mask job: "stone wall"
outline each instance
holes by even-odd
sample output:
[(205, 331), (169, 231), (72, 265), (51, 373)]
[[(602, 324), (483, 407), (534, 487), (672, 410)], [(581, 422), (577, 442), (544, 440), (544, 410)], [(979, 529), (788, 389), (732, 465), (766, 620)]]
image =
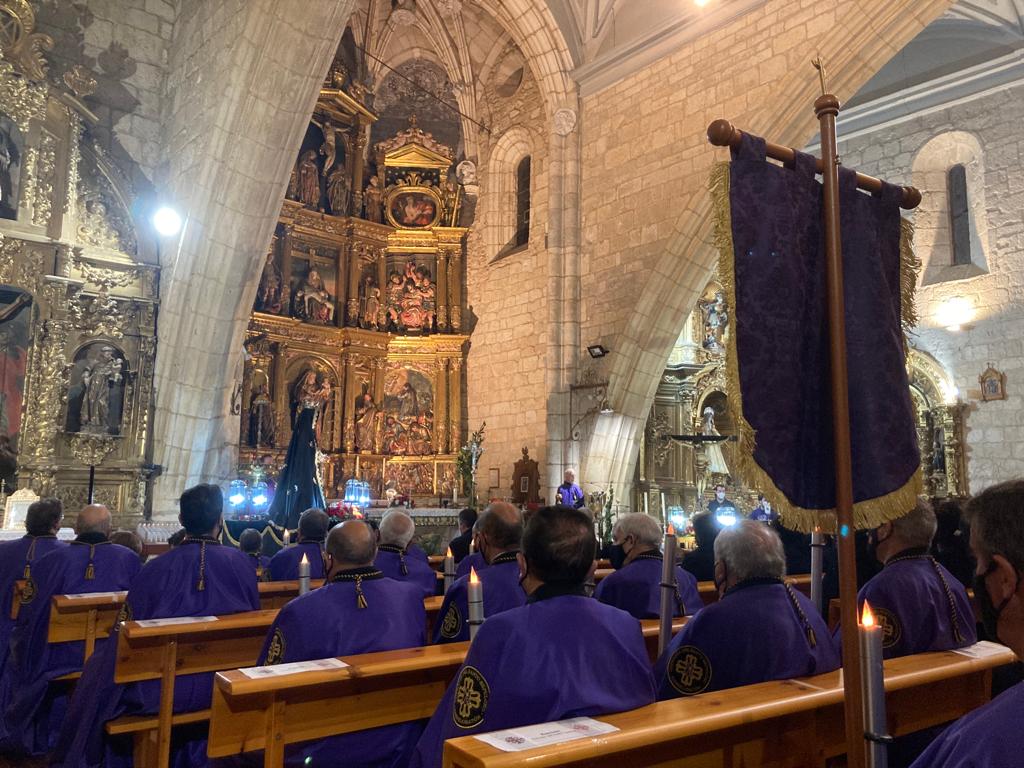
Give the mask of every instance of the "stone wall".
[[(953, 377), (961, 400), (967, 404), (966, 433), (969, 491), (975, 493), (993, 483), (1024, 475), (1024, 319), (1024, 169), (1021, 164), (1024, 157), (1024, 84), (912, 116), (840, 143), (839, 152), (846, 165), (895, 182), (919, 186), (924, 196), (922, 207), (911, 216), (917, 230), (916, 251), (929, 273), (951, 262), (944, 168), (933, 169), (934, 162), (922, 163), (922, 150), (930, 155), (937, 146), (946, 156), (944, 167), (967, 160), (969, 185), (975, 167), (983, 175), (983, 189), (970, 189), (971, 197), (984, 199), (984, 211), (977, 214), (987, 272), (921, 286), (916, 297), (921, 321), (911, 343), (934, 356)], [(978, 377), (990, 364), (1007, 375), (1007, 400), (982, 402)], [(966, 300), (972, 313), (962, 331), (945, 330), (942, 314), (947, 301), (957, 296)], [(980, 146), (981, 156), (970, 161), (970, 145)]]

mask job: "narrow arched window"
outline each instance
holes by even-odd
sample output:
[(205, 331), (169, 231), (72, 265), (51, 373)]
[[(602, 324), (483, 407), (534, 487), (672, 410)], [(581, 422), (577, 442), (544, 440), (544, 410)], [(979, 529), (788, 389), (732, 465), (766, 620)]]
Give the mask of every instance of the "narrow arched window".
[(529, 240), (530, 218), (530, 206), (531, 160), (530, 156), (526, 156), (519, 163), (516, 169), (516, 193), (515, 197), (516, 209), (514, 247), (526, 246)]
[(956, 266), (972, 264), (971, 249), (971, 238), (966, 170), (964, 164), (956, 164), (947, 170), (947, 183), (950, 224), (950, 233), (952, 256), (951, 265)]

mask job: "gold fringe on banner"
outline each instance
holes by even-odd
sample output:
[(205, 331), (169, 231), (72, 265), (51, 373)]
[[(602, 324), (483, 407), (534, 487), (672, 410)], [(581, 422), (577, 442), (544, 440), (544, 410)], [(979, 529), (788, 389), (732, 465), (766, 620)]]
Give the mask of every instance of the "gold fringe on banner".
[[(713, 241), (719, 253), (719, 279), (723, 287), (733, 325), (727, 341), (726, 366), (727, 395), (735, 406), (737, 437), (736, 461), (738, 474), (764, 494), (776, 509), (786, 527), (805, 533), (820, 530), (827, 533), (836, 532), (836, 509), (832, 508), (819, 510), (803, 508), (792, 503), (755, 459), (756, 433), (745, 417), (739, 371), (737, 348), (738, 325), (737, 320), (735, 253), (732, 232), (730, 200), (730, 162), (722, 161), (713, 165), (709, 181), (709, 189), (712, 199)], [(871, 529), (905, 514), (913, 507), (923, 488), (921, 471), (919, 467), (903, 486), (885, 495), (854, 503), (854, 526), (858, 529)], [(919, 263), (915, 258), (912, 249), (913, 227), (908, 221), (901, 221), (901, 323), (905, 331), (916, 324), (917, 318), (913, 300)]]

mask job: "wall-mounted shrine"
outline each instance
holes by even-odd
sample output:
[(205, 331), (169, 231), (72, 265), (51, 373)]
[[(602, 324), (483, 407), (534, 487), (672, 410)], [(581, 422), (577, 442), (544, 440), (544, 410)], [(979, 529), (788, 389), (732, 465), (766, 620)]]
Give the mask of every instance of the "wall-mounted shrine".
[[(324, 87), (302, 145), (258, 289), (247, 340), (248, 355), (241, 390), (240, 472), (246, 474), (256, 467), (273, 479), (283, 462), (304, 380), (331, 389), (320, 419), (321, 481), (327, 498), (341, 498), (345, 481), (354, 477), (370, 481), (372, 498), (380, 498), (388, 488), (409, 496), (450, 498), (456, 485), (455, 456), (461, 444), (464, 416), (464, 360), (467, 336), (461, 334), (463, 322), (465, 228), (457, 226), (462, 188), (453, 180), (454, 149), (440, 144), (414, 124), (373, 148), (370, 156), (364, 157), (366, 135), (375, 115), (342, 87)], [(328, 84), (344, 84), (345, 74), (332, 71)]]

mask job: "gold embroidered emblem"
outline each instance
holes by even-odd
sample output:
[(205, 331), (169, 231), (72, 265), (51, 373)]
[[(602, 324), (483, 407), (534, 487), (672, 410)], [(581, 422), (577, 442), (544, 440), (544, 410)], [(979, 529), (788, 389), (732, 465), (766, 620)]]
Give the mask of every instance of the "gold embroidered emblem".
[(443, 638), (448, 639), (455, 639), (459, 634), (462, 627), (462, 617), (455, 602), (452, 601), (445, 615), (441, 625), (440, 633)]
[(281, 629), (277, 627), (270, 642), (264, 664), (266, 666), (277, 664), (284, 658), (285, 652), (285, 641)]
[(667, 677), (673, 688), (683, 695), (694, 695), (706, 690), (711, 681), (712, 671), (710, 663), (706, 655), (695, 646), (687, 645), (680, 648), (671, 656), (667, 668)]
[(453, 721), (460, 728), (469, 729), (479, 725), (484, 718), (489, 700), (489, 687), (486, 681), (478, 670), (471, 666), (465, 666), (461, 672), (456, 684), (453, 706)]
[(883, 648), (890, 648), (896, 645), (900, 640), (902, 636), (902, 628), (898, 618), (893, 612), (887, 609), (872, 606), (873, 611), (879, 624), (882, 628)]
[(20, 595), (20, 605), (28, 605), (35, 599), (37, 592), (33, 579), (29, 578), (23, 582), (23, 583)]

